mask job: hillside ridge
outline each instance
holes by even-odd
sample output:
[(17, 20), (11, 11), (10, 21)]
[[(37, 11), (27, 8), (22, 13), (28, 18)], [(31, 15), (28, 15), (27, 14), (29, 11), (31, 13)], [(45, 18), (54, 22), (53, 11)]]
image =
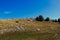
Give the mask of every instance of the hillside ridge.
[(59, 31), (60, 26), (59, 23), (57, 23), (49, 21), (48, 22), (44, 21), (40, 22), (42, 21), (37, 21), (34, 19), (12, 19), (10, 20), (0, 20), (0, 34), (2, 34), (6, 32), (10, 32), (13, 31), (11, 32), (20, 31), (35, 31), (46, 32), (50, 32)]

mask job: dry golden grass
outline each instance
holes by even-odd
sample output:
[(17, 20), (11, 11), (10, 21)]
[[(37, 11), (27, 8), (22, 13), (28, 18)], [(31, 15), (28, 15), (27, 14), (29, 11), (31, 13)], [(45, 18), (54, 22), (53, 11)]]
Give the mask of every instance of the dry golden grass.
[[(0, 20), (0, 29), (3, 29), (5, 30), (2, 30), (3, 32), (6, 31), (10, 30), (12, 27), (14, 29), (16, 26), (21, 27), (22, 26), (24, 30), (25, 27), (25, 30), (23, 31), (17, 31), (11, 32), (13, 31), (9, 32), (5, 33), (7, 34), (0, 35), (0, 40), (60, 40), (60, 24), (56, 22), (57, 23), (53, 22), (44, 22), (46, 21), (40, 22), (33, 20), (32, 21), (27, 19), (15, 19), (11, 20)], [(8, 30), (5, 29), (3, 28), (8, 28)], [(16, 22), (17, 21), (19, 22)], [(1, 34), (1, 31), (0, 32)]]
[[(31, 27), (38, 28), (36, 27), (43, 28), (41, 29), (48, 27), (46, 28), (50, 27), (52, 29), (56, 29), (60, 27), (60, 24), (52, 22), (43, 22), (45, 21), (41, 22), (38, 22), (34, 20), (31, 21), (27, 19), (21, 19), (17, 20), (13, 19), (14, 20), (0, 20), (0, 27), (5, 28), (5, 27), (9, 27), (22, 26), (27, 27)], [(18, 23), (15, 22), (18, 21)]]

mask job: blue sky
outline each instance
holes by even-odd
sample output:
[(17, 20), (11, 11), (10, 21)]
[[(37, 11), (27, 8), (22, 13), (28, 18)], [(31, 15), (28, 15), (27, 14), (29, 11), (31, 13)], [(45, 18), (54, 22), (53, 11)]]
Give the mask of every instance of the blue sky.
[(43, 15), (46, 19), (46, 17), (50, 17), (51, 19), (60, 18), (60, 0), (0, 0), (0, 19), (11, 18), (33, 18), (39, 15)]

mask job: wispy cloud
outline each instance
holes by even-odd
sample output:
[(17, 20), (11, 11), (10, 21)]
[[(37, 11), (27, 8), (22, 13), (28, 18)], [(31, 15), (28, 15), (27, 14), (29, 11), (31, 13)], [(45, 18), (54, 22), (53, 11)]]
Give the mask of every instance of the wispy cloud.
[(11, 14), (13, 12), (7, 11), (2, 12), (5, 14)]

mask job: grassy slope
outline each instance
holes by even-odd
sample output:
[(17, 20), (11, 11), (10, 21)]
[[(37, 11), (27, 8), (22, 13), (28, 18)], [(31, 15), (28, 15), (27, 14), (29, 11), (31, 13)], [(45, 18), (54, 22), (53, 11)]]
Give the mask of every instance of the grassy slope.
[(28, 32), (19, 32), (11, 33), (11, 32), (0, 36), (0, 40), (52, 40), (57, 39), (53, 36), (56, 34), (52, 33), (42, 33), (34, 32), (30, 32), (26, 31)]
[[(31, 21), (23, 20), (19, 20), (19, 23), (16, 23), (16, 20), (0, 20), (0, 27), (1, 29), (6, 28), (8, 28), (18, 26), (22, 26), (27, 29), (23, 32), (16, 32), (12, 33), (12, 32), (4, 34), (5, 35), (0, 35), (0, 40), (55, 40), (59, 39), (60, 40), (59, 38), (60, 36), (59, 32), (60, 34), (60, 25), (58, 23), (50, 22), (43, 22)], [(37, 32), (36, 28), (37, 30), (37, 28), (41, 29), (41, 30)], [(12, 26), (12, 24), (13, 24), (13, 25)], [(29, 31), (30, 30), (32, 31)], [(33, 32), (33, 30), (34, 30), (34, 31)]]

